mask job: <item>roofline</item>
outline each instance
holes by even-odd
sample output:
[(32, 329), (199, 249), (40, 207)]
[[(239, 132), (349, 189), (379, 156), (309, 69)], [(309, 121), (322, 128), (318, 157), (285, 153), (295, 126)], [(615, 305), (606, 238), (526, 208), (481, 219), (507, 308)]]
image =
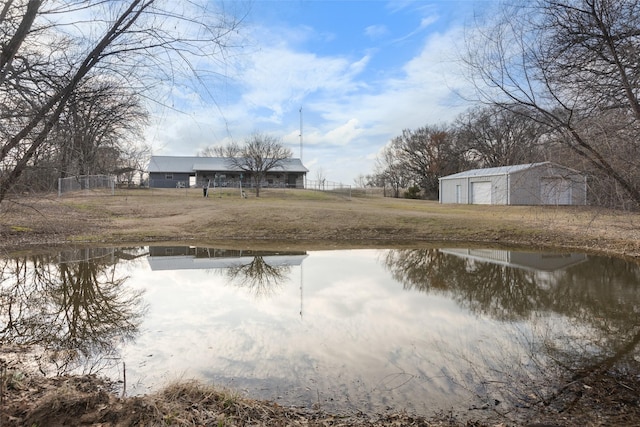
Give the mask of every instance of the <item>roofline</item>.
[[(552, 165), (561, 168), (566, 169), (574, 173), (579, 174), (583, 173), (579, 171), (550, 161), (545, 161), (543, 162), (538, 162), (529, 164), (529, 167), (517, 170), (518, 171), (510, 171), (490, 173), (474, 175), (460, 176), (455, 176), (457, 175), (477, 170), (488, 169), (494, 169), (492, 168), (485, 168), (471, 169), (467, 171), (462, 171), (457, 173), (442, 177), (438, 178), (438, 180), (460, 179), (465, 178), (481, 177), (498, 176), (509, 175), (513, 173), (520, 172), (536, 168), (545, 165)], [(520, 166), (518, 165), (510, 165), (513, 166)]]
[[(154, 158), (165, 158), (188, 159), (201, 159), (199, 160), (206, 159), (227, 159), (231, 157), (219, 156), (181, 156), (159, 155), (151, 155), (150, 157), (150, 161)], [(289, 157), (282, 160), (299, 160), (302, 164), (302, 160), (298, 157)]]
[[(202, 171), (207, 172), (243, 172), (243, 169), (238, 167), (231, 167), (227, 166), (223, 169), (217, 168), (194, 168), (199, 162), (201, 166), (210, 159), (215, 159), (226, 164), (229, 157), (211, 156), (174, 156), (152, 155), (147, 166), (147, 172), (152, 173), (182, 173)], [(277, 164), (267, 172), (273, 172), (280, 171), (284, 173), (308, 173), (309, 169), (305, 167), (300, 158), (290, 157), (283, 160), (282, 164)], [(156, 160), (162, 159), (178, 159), (184, 161), (190, 161), (192, 162), (188, 170), (185, 168), (168, 168), (166, 169), (158, 167)], [(149, 170), (154, 163), (154, 171)], [(287, 168), (293, 163), (292, 168)]]

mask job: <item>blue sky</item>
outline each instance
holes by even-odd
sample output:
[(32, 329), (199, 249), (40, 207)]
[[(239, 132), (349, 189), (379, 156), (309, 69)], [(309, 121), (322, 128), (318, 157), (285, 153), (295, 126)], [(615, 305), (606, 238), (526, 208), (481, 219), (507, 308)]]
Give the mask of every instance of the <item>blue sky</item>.
[(254, 0), (241, 30), (242, 48), (231, 50), (223, 63), (212, 65), (217, 77), (206, 80), (207, 93), (174, 88), (174, 96), (180, 100), (178, 109), (162, 108), (154, 109), (154, 120), (146, 135), (155, 155), (196, 155), (198, 151), (208, 146), (225, 144), (233, 140), (241, 142), (254, 131), (264, 132), (277, 137), (300, 158), (300, 118), (303, 136), (302, 161), (310, 170), (307, 179), (314, 180), (320, 174), (329, 181), (353, 184), (357, 175), (373, 173), (376, 156), (385, 144), (405, 129), (449, 122), (471, 105), (457, 96), (473, 90), (464, 77), (458, 55), (464, 44), (464, 28), (491, 2), (474, 0), (364, 1)]

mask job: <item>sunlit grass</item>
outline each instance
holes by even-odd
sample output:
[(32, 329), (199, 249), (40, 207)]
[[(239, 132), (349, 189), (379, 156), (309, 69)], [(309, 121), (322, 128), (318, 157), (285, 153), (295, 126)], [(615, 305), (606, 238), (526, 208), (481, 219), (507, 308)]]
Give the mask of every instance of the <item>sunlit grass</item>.
[(640, 253), (640, 214), (584, 206), (510, 206), (441, 204), (436, 201), (399, 199), (368, 195), (347, 197), (343, 194), (299, 189), (264, 188), (259, 199), (251, 189), (243, 199), (237, 189), (215, 189), (208, 198), (202, 198), (202, 189), (120, 189), (115, 196), (86, 194), (59, 198), (38, 197), (28, 202), (36, 207), (7, 210), (0, 220), (8, 231), (32, 229), (34, 233), (19, 233), (26, 236), (55, 233), (55, 240), (64, 239), (68, 242), (95, 242), (200, 241), (257, 242), (276, 241), (304, 245), (307, 249), (314, 246), (339, 245), (344, 247), (395, 243), (404, 245), (443, 241), (503, 243), (550, 247), (582, 248), (625, 254)]
[(11, 231), (16, 232), (29, 232), (33, 231), (33, 229), (29, 227), (23, 226), (13, 225), (11, 226), (10, 227)]

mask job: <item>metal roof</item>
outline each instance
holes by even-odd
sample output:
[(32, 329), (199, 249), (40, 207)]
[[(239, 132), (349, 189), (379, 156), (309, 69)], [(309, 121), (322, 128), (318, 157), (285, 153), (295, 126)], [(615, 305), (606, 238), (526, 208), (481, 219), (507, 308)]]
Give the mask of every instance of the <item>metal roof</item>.
[(487, 168), (475, 169), (461, 172), (443, 177), (439, 179), (453, 179), (473, 177), (484, 176), (489, 176), (506, 175), (545, 165), (551, 165), (552, 163), (547, 161), (547, 162), (532, 163), (517, 165), (506, 166)]
[(193, 167), (194, 161), (199, 157), (189, 157), (167, 156), (152, 156), (150, 160), (148, 168), (147, 167), (148, 172), (164, 172), (187, 173), (193, 172)]
[[(192, 173), (197, 171), (220, 172), (225, 172), (240, 171), (239, 168), (228, 165), (227, 158), (221, 157), (171, 156), (152, 156), (149, 163), (148, 172), (153, 173)], [(282, 160), (281, 166), (273, 169), (273, 171), (294, 172), (308, 172), (308, 170), (302, 163), (300, 159), (294, 158)]]
[[(148, 256), (147, 260), (152, 271), (169, 270), (202, 269), (216, 269), (236, 267), (250, 264), (254, 260), (254, 256), (236, 257), (212, 258), (198, 258), (194, 256), (186, 255), (177, 256)], [(266, 264), (273, 267), (299, 266), (308, 255), (267, 255), (262, 257)]]

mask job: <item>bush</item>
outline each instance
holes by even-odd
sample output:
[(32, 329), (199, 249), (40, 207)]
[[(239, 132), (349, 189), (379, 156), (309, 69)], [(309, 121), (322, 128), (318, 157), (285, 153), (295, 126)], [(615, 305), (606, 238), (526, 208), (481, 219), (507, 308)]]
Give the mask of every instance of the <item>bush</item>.
[(409, 199), (420, 199), (421, 197), (421, 191), (419, 187), (417, 186), (412, 186), (407, 189), (404, 194), (404, 198)]

